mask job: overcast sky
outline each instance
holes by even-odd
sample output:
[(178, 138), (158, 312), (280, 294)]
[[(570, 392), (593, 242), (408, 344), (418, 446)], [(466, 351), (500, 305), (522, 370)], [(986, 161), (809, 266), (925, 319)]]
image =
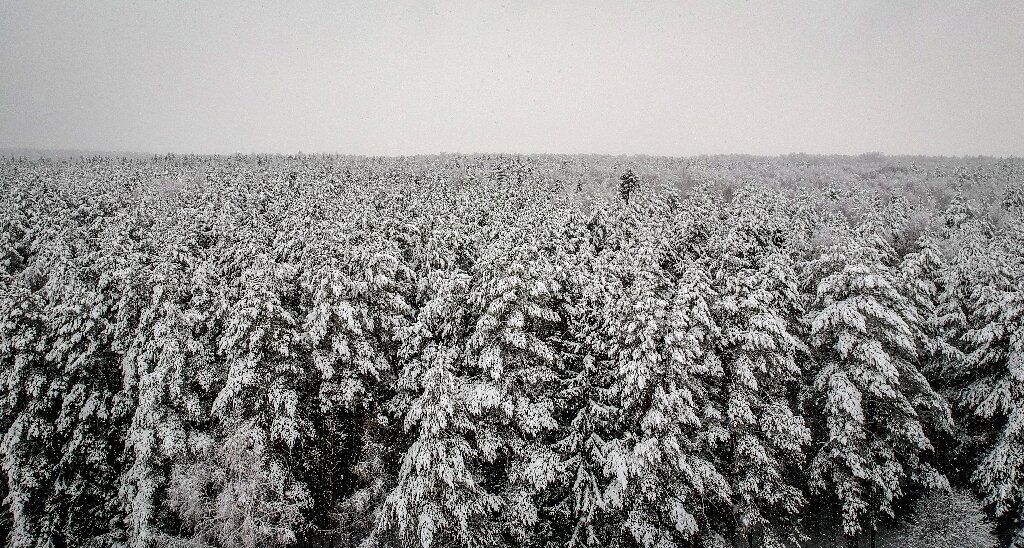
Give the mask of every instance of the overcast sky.
[(156, 152), (337, 152), (359, 154), (406, 154), (446, 152), (574, 152), (685, 155), (708, 153), (887, 153), (1024, 155), (1024, 1), (802, 2), (718, 0), (705, 2), (237, 2), (0, 0), (0, 146)]

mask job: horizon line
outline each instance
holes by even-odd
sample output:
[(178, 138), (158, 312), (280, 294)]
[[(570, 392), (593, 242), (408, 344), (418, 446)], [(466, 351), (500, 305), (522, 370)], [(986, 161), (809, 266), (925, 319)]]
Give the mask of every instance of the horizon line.
[(329, 151), (253, 151), (219, 152), (171, 151), (157, 152), (122, 150), (85, 149), (57, 147), (7, 146), (0, 148), (0, 156), (7, 158), (35, 156), (40, 159), (95, 157), (121, 157), (139, 159), (169, 156), (218, 157), (253, 156), (330, 156), (362, 158), (403, 158), (453, 156), (537, 156), (633, 157), (656, 158), (693, 158), (734, 157), (779, 158), (796, 156), (819, 157), (870, 157), (874, 156), (893, 158), (986, 158), (1007, 160), (1024, 158), (1024, 154), (1012, 154), (1006, 155), (987, 153), (945, 154), (927, 153), (893, 153), (881, 151), (847, 152), (805, 152), (799, 151), (779, 153), (725, 152), (682, 154), (670, 154), (635, 152), (571, 152), (451, 151), (376, 154)]

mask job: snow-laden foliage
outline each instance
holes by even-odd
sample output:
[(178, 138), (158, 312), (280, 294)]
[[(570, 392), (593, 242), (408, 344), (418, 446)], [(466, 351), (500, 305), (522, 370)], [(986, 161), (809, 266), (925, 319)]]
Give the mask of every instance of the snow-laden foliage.
[(928, 431), (948, 429), (951, 421), (948, 406), (919, 370), (917, 336), (920, 314), (902, 289), (889, 247), (870, 223), (856, 230), (836, 229), (834, 236), (836, 241), (806, 265), (806, 279), (814, 292), (809, 310), (810, 342), (817, 364), (811, 380), (809, 398), (819, 422), (820, 444), (810, 463), (810, 482), (815, 491), (833, 493), (840, 507), (843, 530), (851, 536), (874, 526), (877, 513), (893, 515), (893, 505), (913, 484), (935, 489), (945, 487), (948, 480), (931, 465), (933, 448)]
[[(986, 268), (977, 273), (978, 284), (972, 293), (972, 328), (963, 335), (968, 349), (959, 378), (964, 380), (958, 402), (972, 412), (976, 418), (994, 427), (986, 429), (987, 435), (981, 444), (983, 456), (974, 472), (974, 479), (984, 495), (984, 501), (993, 506), (996, 515), (1009, 517), (1019, 525), (1013, 546), (1024, 546), (1024, 273), (1019, 260), (1011, 262), (1004, 260), (997, 251), (1004, 247), (998, 242), (987, 253)], [(1015, 237), (1008, 245), (1019, 246), (1019, 240)]]
[(713, 349), (720, 331), (712, 316), (711, 303), (714, 297), (707, 274), (690, 258), (678, 255), (678, 249), (666, 241), (670, 233), (644, 223), (644, 211), (620, 211), (610, 219), (614, 245), (606, 247), (596, 256), (591, 287), (595, 330), (588, 335), (590, 355), (608, 363), (597, 365), (610, 372), (608, 430), (595, 448), (603, 477), (594, 501), (584, 501), (585, 505), (595, 504), (604, 512), (606, 539), (595, 535), (592, 524), (585, 533), (588, 542), (603, 545), (633, 542), (641, 546), (681, 546), (691, 542), (707, 522), (706, 507), (726, 502), (730, 487), (711, 459), (712, 445), (721, 434), (721, 409), (716, 406), (712, 393), (722, 368)]
[(754, 200), (740, 199), (735, 207), (735, 223), (722, 240), (721, 264), (716, 268), (720, 297), (718, 306), (722, 331), (719, 351), (725, 375), (722, 397), (725, 411), (722, 469), (729, 476), (733, 495), (732, 515), (736, 532), (746, 538), (763, 538), (765, 543), (797, 540), (800, 535), (797, 519), (805, 501), (797, 482), (796, 469), (804, 462), (804, 448), (810, 441), (810, 433), (793, 396), (797, 391), (803, 374), (799, 364), (808, 351), (798, 338), (801, 310), (795, 266), (783, 247), (787, 231), (760, 216)]
[[(1024, 547), (1024, 237), (1019, 196), (1024, 167), (1014, 160), (907, 158), (666, 158), (445, 156), (407, 158), (308, 156), (159, 157), (150, 160), (0, 161), (0, 534), (5, 545), (21, 547), (116, 546), (582, 547), (775, 547), (905, 529), (910, 540), (956, 526), (987, 543), (986, 524), (964, 489), (973, 488), (1002, 536)], [(961, 516), (937, 516), (945, 503)]]
[(122, 478), (121, 493), (127, 508), (129, 530), (135, 546), (147, 546), (175, 530), (176, 521), (165, 496), (172, 473), (191, 458), (192, 442), (201, 437), (208, 426), (216, 376), (214, 336), (223, 307), (208, 264), (196, 264), (192, 255), (175, 245), (154, 266), (150, 278), (152, 287), (150, 303), (141, 314), (136, 336), (124, 360), (125, 385), (137, 387), (137, 401), (126, 443), (130, 460)]

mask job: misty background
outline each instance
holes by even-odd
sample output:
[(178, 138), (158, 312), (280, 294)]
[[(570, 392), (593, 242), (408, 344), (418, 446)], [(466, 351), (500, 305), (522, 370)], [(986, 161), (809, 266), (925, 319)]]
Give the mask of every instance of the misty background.
[(0, 146), (151, 152), (331, 152), (384, 155), (453, 152), (639, 153), (669, 155), (717, 153), (779, 154), (793, 152), (1024, 156), (1024, 2), (768, 2), (731, 0), (707, 2), (342, 2), (69, 2), (0, 0)]

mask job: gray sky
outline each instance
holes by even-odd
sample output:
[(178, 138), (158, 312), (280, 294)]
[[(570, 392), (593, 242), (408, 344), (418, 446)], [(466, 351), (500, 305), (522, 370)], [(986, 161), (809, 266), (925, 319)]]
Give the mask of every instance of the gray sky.
[(447, 152), (575, 152), (685, 155), (707, 153), (888, 153), (1024, 155), (1024, 1), (804, 2), (722, 0), (703, 2), (265, 2), (254, 8), (246, 2), (0, 0), (0, 148), (21, 146), (159, 152), (339, 152), (359, 154), (405, 154)]

